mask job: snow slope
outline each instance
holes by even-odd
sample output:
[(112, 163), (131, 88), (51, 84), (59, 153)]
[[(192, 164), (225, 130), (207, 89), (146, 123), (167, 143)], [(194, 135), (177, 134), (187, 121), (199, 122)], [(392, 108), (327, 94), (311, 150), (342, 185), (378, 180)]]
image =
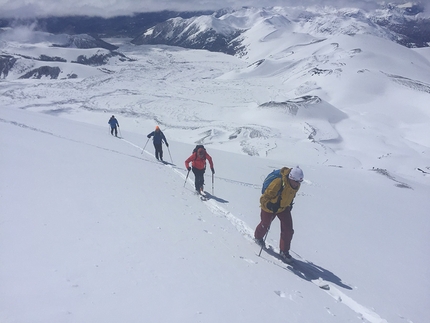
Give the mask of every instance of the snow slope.
[[(268, 320), (272, 322), (424, 322), (429, 318), (425, 307), (429, 299), (427, 242), (430, 227), (427, 218), (429, 186), (407, 180), (408, 188), (375, 171), (302, 164), (306, 177), (293, 211), (296, 231), (292, 249), (297, 269), (285, 265), (265, 253), (258, 257), (259, 248), (252, 241), (252, 233), (259, 220), (258, 202), (262, 179), (272, 168), (295, 164), (295, 159), (287, 157), (283, 162), (231, 153), (209, 148), (215, 162), (214, 195), (208, 202), (201, 202), (193, 192), (192, 175), (184, 188), (186, 171), (182, 163), (188, 156), (193, 146), (170, 139), (170, 150), (165, 152), (165, 159), (173, 163), (165, 165), (156, 161), (150, 144), (142, 151), (147, 137), (122, 129), (123, 140), (112, 137), (104, 127), (13, 108), (1, 108), (0, 113), (1, 130), (0, 195), (2, 204), (0, 242), (1, 263), (0, 268), (0, 318), (1, 322), (163, 321), (188, 322), (251, 321)], [(280, 232), (276, 219), (267, 240), (276, 247)], [(206, 192), (212, 193), (212, 179), (206, 176)]]
[[(97, 50), (55, 49), (44, 41), (0, 41), (2, 53), (21, 56), (15, 68), (0, 84), (0, 321), (8, 323), (47, 322), (235, 322), (363, 322), (418, 323), (430, 321), (426, 307), (430, 300), (428, 244), (429, 239), (430, 113), (427, 106), (430, 90), (430, 58), (428, 49), (409, 49), (372, 35), (315, 37), (305, 31), (277, 32), (262, 24), (249, 36), (250, 52), (243, 59), (218, 53), (163, 46), (132, 46), (127, 39), (110, 39), (131, 61), (112, 59), (103, 68), (70, 63), (80, 53), (94, 54)], [(261, 256), (251, 237), (259, 219), (259, 197), (263, 178), (276, 167), (301, 165), (306, 177), (292, 211), (295, 228), (292, 250), (297, 265), (287, 266), (264, 252)], [(183, 163), (196, 143), (204, 143), (214, 160), (216, 175), (206, 177), (206, 191), (213, 197), (202, 203), (193, 193), (193, 175), (187, 179)], [(77, 79), (18, 80), (19, 75), (39, 62), (23, 57), (41, 55), (66, 57), (68, 62), (56, 63), (64, 73), (77, 73)], [(157, 163), (146, 136), (159, 124), (171, 144), (164, 154), (168, 164)], [(113, 113), (119, 119), (122, 140), (110, 136), (107, 121)], [(266, 240), (277, 249), (279, 238), (279, 223), (276, 219)], [(285, 20), (274, 20), (272, 26), (290, 28)]]

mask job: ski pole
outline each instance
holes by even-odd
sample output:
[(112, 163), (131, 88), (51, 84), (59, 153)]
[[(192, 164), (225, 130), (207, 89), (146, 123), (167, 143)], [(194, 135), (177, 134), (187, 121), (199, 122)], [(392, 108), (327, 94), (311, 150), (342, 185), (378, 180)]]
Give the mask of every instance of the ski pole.
[(212, 173), (212, 195), (214, 195), (214, 173)]
[(118, 127), (119, 133), (121, 138), (122, 138), (122, 134), (120, 128), (121, 127)]
[(169, 146), (167, 146), (170, 158), (171, 158), (172, 163), (173, 165), (173, 159), (172, 159), (170, 151)]
[(142, 150), (141, 154), (143, 154), (143, 152), (145, 149), (148, 143), (150, 138), (148, 138), (148, 139)]
[(185, 187), (187, 181), (188, 175), (189, 177), (190, 170), (188, 170), (185, 181), (184, 186)]
[(258, 255), (259, 256), (260, 256), (267, 237), (271, 226), (271, 224), (276, 216), (276, 214), (273, 215), (275, 216), (273, 216), (268, 228), (268, 229), (263, 239), (263, 245), (262, 243), (260, 251)]

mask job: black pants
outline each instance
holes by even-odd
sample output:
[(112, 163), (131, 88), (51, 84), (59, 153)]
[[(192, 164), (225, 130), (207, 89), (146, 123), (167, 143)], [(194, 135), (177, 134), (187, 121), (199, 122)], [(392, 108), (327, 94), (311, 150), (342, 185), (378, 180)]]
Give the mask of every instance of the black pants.
[(155, 153), (156, 159), (159, 160), (163, 161), (163, 156), (162, 143), (158, 144), (155, 144), (154, 142)]
[(117, 136), (118, 130), (117, 132), (117, 127), (115, 126), (116, 127), (111, 127), (111, 133), (113, 136), (115, 131), (115, 136)]
[(192, 170), (194, 174), (195, 178), (195, 189), (198, 191), (200, 191), (200, 189), (203, 189), (204, 181), (204, 177), (205, 169), (199, 169), (192, 167)]

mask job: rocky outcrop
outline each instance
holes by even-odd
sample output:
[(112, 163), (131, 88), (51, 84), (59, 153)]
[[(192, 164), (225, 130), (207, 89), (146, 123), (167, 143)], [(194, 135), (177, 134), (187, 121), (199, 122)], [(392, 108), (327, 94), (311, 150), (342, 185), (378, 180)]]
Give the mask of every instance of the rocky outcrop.
[(90, 57), (83, 55), (78, 56), (76, 61), (72, 61), (72, 63), (77, 63), (85, 65), (95, 66), (99, 66), (108, 64), (110, 58), (116, 57), (121, 61), (131, 61), (133, 60), (127, 57), (123, 54), (118, 52), (108, 52), (110, 53), (97, 54)]
[(38, 60), (42, 61), (53, 62), (67, 62), (67, 60), (63, 58), (55, 56), (56, 57), (51, 57), (43, 54), (39, 56)]
[(113, 45), (106, 42), (100, 39), (91, 36), (87, 34), (82, 34), (78, 35), (72, 35), (68, 36), (68, 41), (63, 44), (55, 44), (52, 46), (56, 47), (77, 48), (82, 49), (101, 48), (109, 50), (114, 50), (118, 49), (118, 46)]
[(51, 79), (57, 79), (61, 71), (59, 67), (41, 66), (41, 67), (34, 69), (19, 77), (19, 79), (40, 79), (43, 77), (47, 77)]
[(0, 55), (0, 78), (4, 78), (3, 79), (7, 77), (11, 68), (13, 67), (17, 59), (14, 57), (10, 55)]

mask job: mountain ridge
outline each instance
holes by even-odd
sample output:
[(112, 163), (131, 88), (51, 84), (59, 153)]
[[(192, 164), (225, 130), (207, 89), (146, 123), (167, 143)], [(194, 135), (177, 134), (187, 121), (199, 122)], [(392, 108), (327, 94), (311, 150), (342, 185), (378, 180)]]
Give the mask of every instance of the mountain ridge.
[[(131, 44), (138, 45), (146, 44), (175, 46), (192, 49), (202, 49), (214, 52), (219, 52), (246, 59), (251, 63), (266, 59), (269, 54), (254, 50), (257, 44), (263, 42), (277, 41), (282, 45), (286, 38), (293, 39), (301, 35), (307, 37), (310, 42), (317, 42), (335, 35), (347, 35), (370, 34), (407, 47), (428, 47), (430, 43), (430, 20), (422, 17), (423, 8), (412, 4), (408, 6), (383, 6), (373, 11), (367, 11), (357, 8), (348, 8), (336, 9), (329, 7), (279, 7), (267, 8), (245, 7), (238, 9), (225, 9), (207, 12), (185, 12), (181, 13), (169, 11), (154, 13), (137, 14), (129, 17), (102, 18), (98, 17), (59, 17), (39, 18), (35, 20), (0, 20), (0, 38), (6, 45), (0, 56), (0, 77), (6, 78), (18, 60), (27, 57), (10, 51), (7, 47), (8, 41), (37, 42), (46, 42), (53, 47), (75, 48), (84, 50), (97, 49), (96, 53), (80, 55), (80, 59), (75, 58), (69, 61), (76, 63), (97, 66), (108, 64), (110, 57), (123, 55), (116, 51), (118, 46), (111, 44), (101, 37), (120, 37), (129, 36)], [(46, 72), (53, 62), (68, 61), (64, 57), (45, 54), (26, 58), (50, 62), (43, 67)], [(24, 78), (34, 74), (27, 70), (20, 76)], [(272, 58), (279, 53), (270, 53)], [(100, 49), (109, 51), (101, 54)]]
[[(347, 8), (336, 10), (332, 8), (297, 8), (277, 7), (266, 9), (249, 7), (236, 10), (206, 16), (211, 23), (207, 24), (202, 23), (194, 18), (173, 18), (149, 28), (139, 36), (131, 41), (135, 44), (161, 44), (192, 48), (206, 49), (216, 51), (237, 55), (242, 55), (244, 48), (242, 35), (247, 32), (252, 32), (253, 27), (261, 23), (273, 26), (274, 31), (283, 29), (287, 25), (292, 24), (293, 32), (309, 33), (314, 36), (321, 37), (337, 34), (355, 35), (362, 33), (367, 33), (391, 40), (407, 47), (428, 47), (430, 43), (430, 19), (419, 18), (419, 14), (412, 15), (410, 11), (398, 7), (381, 9), (370, 12), (355, 8)], [(225, 46), (214, 46), (221, 38)], [(212, 47), (208, 44), (212, 40)], [(419, 23), (420, 28), (415, 27)], [(243, 22), (248, 20), (248, 24)], [(190, 29), (194, 31), (190, 33)]]
[[(288, 19), (292, 11), (296, 14), (291, 20), (300, 25), (313, 25), (314, 32), (323, 34), (337, 32), (352, 34), (358, 32), (367, 26), (375, 30), (379, 26), (381, 34), (392, 34), (392, 40), (408, 47), (428, 47), (430, 43), (430, 18), (424, 16), (424, 7), (419, 3), (409, 3), (404, 5), (384, 4), (371, 11), (357, 8), (309, 7), (280, 7), (266, 8), (244, 7), (237, 9), (227, 8), (215, 11), (178, 12), (174, 11), (165, 11), (150, 13), (139, 13), (129, 16), (120, 16), (108, 18), (81, 16), (43, 17), (28, 19), (18, 19), (6, 18), (0, 19), (0, 28), (11, 27), (22, 25), (28, 26), (33, 25), (35, 29), (55, 34), (63, 33), (72, 35), (81, 34), (87, 34), (95, 38), (120, 37), (126, 37), (133, 38), (133, 44), (165, 44), (197, 49), (205, 49), (232, 54), (232, 49), (238, 44), (229, 44), (242, 32), (252, 27), (243, 24), (244, 17), (243, 12), (250, 12), (270, 16), (272, 12), (276, 12)], [(201, 20), (212, 21), (205, 27)], [(181, 36), (176, 39), (172, 38), (172, 33)], [(198, 35), (199, 40), (193, 40)]]

